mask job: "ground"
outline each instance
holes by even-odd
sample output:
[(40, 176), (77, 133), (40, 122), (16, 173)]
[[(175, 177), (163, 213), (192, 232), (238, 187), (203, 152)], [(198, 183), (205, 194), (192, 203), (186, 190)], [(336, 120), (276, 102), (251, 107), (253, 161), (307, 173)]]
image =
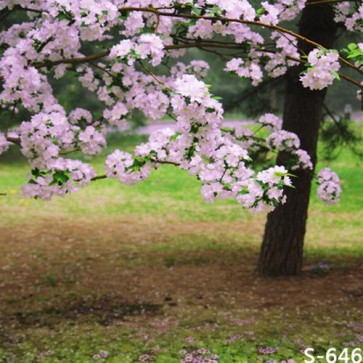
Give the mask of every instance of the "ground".
[(236, 203), (225, 201), (210, 205), (201, 201), (198, 182), (169, 166), (155, 173), (149, 181), (131, 188), (123, 187), (116, 181), (103, 181), (70, 197), (49, 202), (25, 200), (17, 193), (27, 171), (24, 164), (5, 161), (0, 167), (0, 188), (8, 194), (1, 199), (0, 268), (0, 358), (5, 362), (91, 362), (98, 361), (128, 363), (152, 359), (165, 363), (180, 362), (185, 351), (192, 352), (202, 348), (220, 356), (219, 363), (280, 361), (291, 359), (295, 362), (304, 362), (303, 349), (313, 347), (316, 353), (324, 354), (328, 348), (363, 348), (363, 297), (362, 196), (358, 193), (363, 174), (359, 163), (346, 156), (344, 160), (336, 161), (334, 165), (344, 179), (343, 187), (346, 194), (340, 206), (325, 207), (314, 199), (310, 208), (304, 271), (301, 276), (286, 278), (261, 278), (255, 272), (265, 216), (242, 211)]

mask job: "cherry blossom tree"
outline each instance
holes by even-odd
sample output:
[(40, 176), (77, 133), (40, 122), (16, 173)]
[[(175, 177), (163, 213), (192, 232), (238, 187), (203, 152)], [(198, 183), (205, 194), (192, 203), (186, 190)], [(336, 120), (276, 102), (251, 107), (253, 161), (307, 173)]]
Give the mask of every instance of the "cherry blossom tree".
[[(322, 104), (327, 88), (336, 80), (348, 81), (361, 88), (363, 43), (351, 44), (344, 50), (332, 49), (337, 26), (344, 26), (347, 31), (361, 32), (363, 28), (363, 6), (358, 2), (342, 2), (331, 0), (281, 0), (256, 4), (245, 0), (49, 0), (0, 0), (0, 21), (8, 24), (0, 34), (0, 111), (5, 119), (22, 109), (31, 115), (16, 128), (5, 128), (0, 135), (0, 153), (4, 153), (12, 143), (16, 145), (29, 162), (31, 176), (22, 191), (28, 197), (47, 199), (72, 193), (92, 182), (100, 182), (106, 178), (117, 178), (127, 186), (145, 180), (153, 170), (167, 164), (186, 170), (202, 182), (201, 193), (206, 201), (212, 202), (217, 198), (233, 198), (244, 207), (254, 211), (275, 211), (269, 214), (259, 266), (260, 273), (294, 274), (300, 271), (308, 202), (316, 161), (316, 145)], [(223, 106), (204, 81), (210, 66), (202, 60), (194, 60), (187, 64), (181, 58), (191, 47), (213, 53), (225, 62), (225, 71), (250, 80), (255, 87), (266, 77), (288, 77), (289, 85), (283, 121), (269, 112), (256, 120), (262, 126), (255, 132), (240, 127), (233, 129), (223, 127)], [(96, 155), (106, 147), (106, 135), (116, 129), (125, 130), (133, 110), (140, 110), (150, 121), (169, 116), (175, 120), (176, 131), (166, 129), (153, 133), (147, 142), (137, 146), (133, 154), (116, 149), (105, 159), (105, 174), (98, 175), (89, 163), (66, 157), (74, 151), (88, 156)], [(80, 107), (67, 113), (52, 86), (51, 78), (63, 78), (68, 73), (73, 73), (84, 88), (94, 93), (105, 107), (100, 118)], [(316, 175), (319, 197), (329, 203), (337, 203), (341, 191), (338, 175), (326, 168)], [(251, 154), (262, 149), (271, 159), (278, 155), (274, 166), (256, 170)], [(343, 70), (348, 67), (356, 72), (357, 78), (348, 77)], [(300, 17), (300, 31), (292, 30)], [(22, 13), (21, 20), (13, 15)]]

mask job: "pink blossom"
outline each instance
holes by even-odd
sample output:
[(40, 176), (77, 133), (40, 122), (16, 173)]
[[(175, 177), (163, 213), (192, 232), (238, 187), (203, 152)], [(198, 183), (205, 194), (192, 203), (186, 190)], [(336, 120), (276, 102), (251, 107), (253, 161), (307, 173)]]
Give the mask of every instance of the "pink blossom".
[(317, 180), (318, 185), (317, 194), (319, 198), (328, 204), (333, 204), (339, 202), (339, 198), (341, 193), (340, 181), (338, 175), (329, 168), (324, 168), (318, 173)]
[(273, 130), (277, 130), (281, 129), (282, 125), (282, 120), (274, 114), (268, 113), (266, 114), (265, 114), (259, 118), (258, 122), (266, 127), (267, 127)]
[(23, 188), (23, 192), (25, 196), (47, 200), (52, 198), (55, 194), (61, 196), (75, 192), (81, 187), (83, 187), (91, 182), (92, 178), (96, 177), (96, 173), (91, 166), (78, 160), (72, 160), (60, 158), (52, 162), (48, 170), (42, 172), (37, 170), (34, 172), (34, 176)]
[(298, 149), (300, 146), (300, 141), (296, 134), (283, 130), (277, 130), (279, 131), (275, 131), (269, 135), (266, 139), (266, 144), (272, 149), (276, 149), (281, 151), (284, 150), (291, 150)]
[(0, 133), (0, 155), (5, 152), (8, 148), (10, 144), (4, 134)]
[(96, 128), (92, 126), (87, 126), (84, 130), (79, 133), (78, 138), (81, 150), (84, 154), (89, 155), (94, 155), (99, 153), (106, 146), (106, 142), (103, 131), (96, 130)]
[[(265, 76), (278, 77), (286, 73), (289, 67), (296, 65), (301, 58), (295, 38), (289, 34), (273, 31), (267, 36), (249, 23), (227, 20), (232, 18), (250, 22), (259, 21), (275, 25), (296, 18), (305, 6), (306, 0), (291, 0), (263, 1), (258, 11), (248, 0), (203, 0), (191, 1), (149, 0), (46, 1), (15, 0), (11, 2), (0, 2), (0, 10), (21, 7), (35, 9), (26, 13), (26, 21), (11, 25), (0, 32), (0, 45), (3, 50), (0, 60), (0, 77), (1, 81), (0, 102), (2, 110), (11, 112), (24, 107), (29, 115), (15, 131), (22, 153), (29, 162), (33, 172), (23, 190), (26, 195), (49, 200), (52, 196), (71, 194), (97, 177), (91, 166), (79, 160), (63, 159), (64, 154), (80, 151), (83, 155), (96, 155), (105, 147), (107, 133), (115, 127), (123, 131), (127, 128), (127, 120), (138, 110), (149, 120), (161, 120), (167, 115), (175, 119), (175, 131), (167, 129), (151, 134), (148, 141), (137, 146), (132, 154), (116, 149), (105, 159), (105, 175), (130, 185), (146, 179), (154, 169), (166, 163), (181, 168), (200, 180), (203, 198), (211, 203), (217, 198), (231, 198), (253, 211), (271, 210), (285, 201), (284, 187), (291, 186), (290, 176), (285, 168), (278, 166), (254, 172), (249, 154), (260, 150), (287, 151), (291, 156), (289, 169), (312, 169), (313, 165), (307, 152), (300, 148), (300, 141), (295, 134), (281, 129), (281, 119), (270, 113), (261, 116), (258, 121), (269, 133), (264, 140), (256, 138), (253, 132), (239, 128), (225, 131), (222, 127), (224, 110), (221, 104), (203, 80), (207, 75), (210, 66), (204, 61), (194, 60), (188, 63), (182, 62), (185, 49), (177, 49), (186, 44), (194, 47), (207, 40), (214, 42), (226, 39), (237, 52), (230, 50), (225, 57), (225, 71), (247, 79), (255, 86), (261, 83)], [(72, 71), (81, 85), (96, 97), (103, 108), (101, 117), (96, 117), (88, 110), (79, 107), (67, 113), (58, 99), (59, 95), (53, 88), (52, 78), (60, 78)], [(322, 89), (332, 83), (340, 67), (338, 53), (332, 50), (314, 49), (308, 56), (308, 70), (300, 77), (303, 85), (312, 89)], [(362, 25), (363, 5), (336, 4), (336, 21), (343, 22), (348, 29), (360, 30)], [(319, 178), (319, 192), (327, 201), (337, 200), (340, 192), (336, 179), (323, 173)], [(184, 12), (172, 8), (183, 5), (185, 12), (205, 15), (208, 19), (187, 19)], [(5, 135), (0, 133), (0, 154), (10, 145)], [(93, 55), (89, 53), (89, 44), (108, 46)], [(163, 15), (141, 10), (145, 7), (163, 8)], [(200, 352), (189, 353), (204, 360), (210, 353)], [(123, 7), (141, 8), (123, 13)]]
[(310, 88), (312, 90), (320, 90), (332, 84), (337, 77), (337, 73), (340, 68), (339, 59), (339, 54), (336, 52), (328, 52), (322, 51), (318, 49), (315, 49), (309, 53), (308, 58), (309, 67), (304, 75), (300, 77), (302, 83), (304, 87)]
[(196, 76), (190, 75), (184, 75), (184, 76), (176, 80), (175, 84), (175, 88), (178, 93), (185, 97), (190, 98), (190, 102), (197, 102), (202, 103), (209, 94), (209, 92), (206, 86), (203, 82), (197, 80)]

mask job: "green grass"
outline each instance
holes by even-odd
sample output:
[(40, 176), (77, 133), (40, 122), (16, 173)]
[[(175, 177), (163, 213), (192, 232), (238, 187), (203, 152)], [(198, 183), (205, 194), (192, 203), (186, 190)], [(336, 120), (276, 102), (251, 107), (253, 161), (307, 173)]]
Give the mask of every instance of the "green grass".
[[(212, 204), (205, 203), (202, 199), (200, 192), (200, 182), (186, 172), (170, 166), (164, 166), (153, 172), (150, 178), (143, 182), (131, 187), (123, 185), (116, 180), (105, 180), (99, 181), (73, 195), (63, 198), (56, 198), (49, 202), (25, 199), (21, 196), (20, 187), (26, 182), (27, 166), (13, 153), (0, 163), (0, 191), (9, 195), (0, 199), (2, 207), (0, 213), (3, 223), (17, 223), (28, 219), (49, 216), (73, 216), (80, 217), (90, 216), (119, 217), (125, 215), (136, 215), (140, 218), (151, 218), (168, 220), (197, 221), (240, 221), (251, 220), (255, 217), (244, 210), (233, 200), (217, 201)], [(325, 239), (329, 236), (333, 237), (331, 243), (345, 241), (351, 237), (353, 246), (348, 247), (353, 250), (360, 239), (360, 234), (363, 229), (363, 196), (361, 192), (363, 177), (362, 163), (347, 151), (341, 154), (339, 159), (329, 163), (321, 162), (318, 167), (329, 166), (338, 173), (342, 181), (343, 193), (339, 204), (330, 206), (326, 205), (316, 198), (316, 187), (314, 186), (312, 192), (308, 233), (307, 239), (308, 245), (323, 235)], [(146, 139), (142, 135), (111, 139), (109, 148), (96, 158), (92, 162), (98, 172), (102, 173), (104, 158), (114, 146), (130, 152), (136, 144)]]
[[(27, 200), (21, 198), (20, 188), (26, 181), (26, 175), (28, 171), (24, 162), (18, 161), (11, 163), (7, 160), (1, 164), (0, 179), (0, 191), (9, 195), (1, 200), (4, 206), (11, 208), (18, 208), (17, 213), (12, 215), (6, 212), (2, 217), (8, 221), (18, 221), (23, 217), (27, 218), (32, 213), (38, 214), (40, 208), (48, 213), (83, 215), (92, 214), (99, 214), (111, 216), (118, 216), (122, 214), (155, 215), (161, 218), (175, 218), (195, 220), (237, 220), (241, 218), (249, 218), (248, 214), (242, 211), (240, 207), (234, 201), (220, 201), (212, 205), (203, 202), (200, 193), (200, 183), (186, 172), (170, 166), (166, 166), (154, 171), (150, 178), (143, 182), (131, 187), (125, 186), (116, 180), (105, 180), (97, 182), (73, 196), (63, 199), (57, 198), (50, 202)], [(111, 140), (111, 145), (130, 152), (138, 142), (144, 140), (140, 135), (118, 140)], [(113, 148), (109, 147), (102, 155), (94, 159), (92, 163), (98, 172), (102, 173), (104, 157)], [(19, 209), (25, 212), (27, 216), (23, 216)], [(22, 207), (26, 204), (26, 208)]]
[[(12, 238), (3, 241), (0, 259), (0, 284), (5, 294), (0, 299), (0, 361), (17, 363), (38, 362), (94, 362), (93, 355), (103, 350), (108, 351), (109, 357), (98, 361), (121, 363), (138, 362), (142, 353), (154, 355), (158, 363), (175, 363), (181, 360), (180, 350), (194, 351), (198, 348), (206, 348), (219, 355), (222, 363), (251, 363), (292, 358), (299, 363), (304, 361), (301, 344), (314, 347), (321, 355), (330, 347), (341, 349), (349, 344), (362, 348), (363, 318), (360, 306), (359, 267), (363, 258), (362, 234), (363, 230), (362, 163), (347, 151), (328, 165), (337, 172), (342, 180), (343, 192), (340, 205), (328, 206), (317, 200), (313, 187), (310, 209), (305, 257), (308, 265), (324, 259), (333, 267), (333, 275), (318, 272), (301, 278), (266, 280), (260, 279), (253, 273), (264, 223), (264, 215), (254, 216), (232, 201), (219, 201), (209, 205), (201, 199), (199, 182), (185, 172), (172, 167), (161, 167), (146, 181), (129, 188), (114, 180), (99, 181), (73, 195), (48, 202), (24, 199), (19, 190), (26, 180), (27, 166), (14, 149), (0, 160), (0, 192), (8, 195), (0, 198), (0, 217), (2, 232)], [(110, 148), (91, 162), (102, 173), (104, 156), (115, 146), (128, 151), (145, 138), (139, 136), (110, 139)], [(275, 354), (259, 355), (258, 348), (280, 347)], [(234, 343), (225, 342), (233, 334), (240, 335)]]

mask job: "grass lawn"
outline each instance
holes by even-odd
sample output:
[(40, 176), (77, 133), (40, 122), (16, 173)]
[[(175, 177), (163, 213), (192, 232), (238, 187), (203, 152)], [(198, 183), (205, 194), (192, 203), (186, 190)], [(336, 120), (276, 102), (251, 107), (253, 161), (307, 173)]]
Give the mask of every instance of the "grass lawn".
[[(363, 224), (362, 163), (346, 151), (330, 165), (341, 177), (344, 191), (340, 205), (325, 206), (312, 195), (306, 244), (304, 273), (300, 277), (263, 279), (254, 273), (264, 224), (265, 214), (252, 215), (232, 201), (219, 201), (214, 204), (204, 203), (200, 195), (199, 182), (184, 172), (171, 167), (164, 167), (157, 171), (145, 182), (129, 188), (113, 180), (99, 181), (72, 196), (47, 202), (24, 199), (19, 192), (28, 170), (13, 150), (0, 161), (0, 192), (8, 195), (0, 197), (0, 359), (6, 363), (49, 362), (138, 362), (150, 360), (161, 363), (181, 362), (186, 352), (193, 352), (195, 357), (203, 353), (197, 349), (207, 348), (204, 357), (219, 354), (218, 362), (227, 363), (279, 362), (290, 359), (302, 363), (306, 358), (302, 352), (307, 346), (315, 348), (315, 356), (323, 354), (329, 348), (363, 348)], [(110, 140), (112, 144), (126, 150), (131, 149), (143, 136)], [(96, 168), (102, 171), (102, 155), (93, 161)]]

